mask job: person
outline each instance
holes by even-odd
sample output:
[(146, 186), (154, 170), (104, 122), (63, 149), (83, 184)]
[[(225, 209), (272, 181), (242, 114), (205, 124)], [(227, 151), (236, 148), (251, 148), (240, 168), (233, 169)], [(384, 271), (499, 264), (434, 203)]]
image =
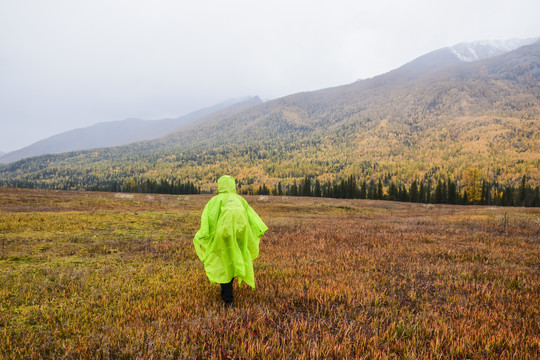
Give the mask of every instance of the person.
[(201, 226), (193, 240), (194, 245), (197, 255), (204, 265), (205, 271), (211, 283), (221, 283), (221, 295), (225, 305), (229, 306), (233, 304), (233, 281), (236, 276), (239, 286), (244, 282), (254, 289), (255, 285), (253, 261), (259, 254), (259, 241), (268, 228), (253, 209), (249, 205), (245, 199), (236, 194), (236, 184), (233, 177), (225, 175), (218, 179), (218, 195), (214, 196), (206, 205), (201, 216)]

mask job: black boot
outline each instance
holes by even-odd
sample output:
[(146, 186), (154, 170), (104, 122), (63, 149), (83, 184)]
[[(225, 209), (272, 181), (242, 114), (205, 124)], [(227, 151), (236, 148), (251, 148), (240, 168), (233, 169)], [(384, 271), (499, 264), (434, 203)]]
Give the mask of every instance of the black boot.
[(232, 306), (233, 302), (233, 284), (234, 278), (232, 278), (232, 280), (228, 283), (220, 284), (221, 286), (221, 295), (224, 302), (226, 306)]

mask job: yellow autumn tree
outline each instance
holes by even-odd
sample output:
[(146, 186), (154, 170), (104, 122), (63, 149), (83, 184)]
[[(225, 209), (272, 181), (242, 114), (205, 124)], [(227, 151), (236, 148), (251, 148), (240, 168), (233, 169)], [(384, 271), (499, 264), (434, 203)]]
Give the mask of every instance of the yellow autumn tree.
[(468, 200), (473, 203), (480, 202), (481, 198), (481, 183), (480, 172), (478, 168), (470, 168), (465, 171), (464, 176), (465, 187), (467, 194)]

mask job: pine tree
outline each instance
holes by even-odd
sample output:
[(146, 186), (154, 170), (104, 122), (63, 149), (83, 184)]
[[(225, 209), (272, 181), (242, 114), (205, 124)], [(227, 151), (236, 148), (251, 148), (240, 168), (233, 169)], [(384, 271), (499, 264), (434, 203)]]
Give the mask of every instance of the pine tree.
[(448, 202), (448, 190), (446, 181), (443, 181), (442, 184), (442, 201), (440, 202), (447, 204)]
[(362, 199), (366, 199), (367, 197), (367, 190), (366, 181), (364, 180), (361, 186), (360, 191), (360, 198)]
[(435, 197), (434, 202), (438, 204), (441, 204), (443, 200), (443, 196), (442, 191), (443, 193), (443, 187), (442, 182), (439, 178), (435, 191)]
[(514, 194), (514, 189), (510, 186), (506, 186), (504, 190), (503, 191), (503, 205), (506, 206), (513, 206), (515, 205)]
[(409, 191), (409, 198), (411, 202), (417, 202), (419, 201), (418, 194), (418, 187), (417, 182), (418, 181), (414, 180), (411, 185)]
[(425, 203), (426, 201), (426, 190), (423, 182), (424, 181), (420, 182), (419, 191), (419, 202), (421, 203)]
[(431, 180), (428, 180), (428, 182), (426, 192), (426, 201), (427, 203), (431, 203), (432, 201), (432, 196), (431, 191), (432, 193), (431, 184)]
[(519, 205), (522, 206), (526, 206), (527, 192), (527, 188), (526, 184), (527, 180), (525, 175), (522, 176), (521, 184), (519, 190)]
[(358, 196), (358, 190), (356, 182), (356, 178), (352, 175), (351, 176), (350, 174), (347, 189), (348, 187), (348, 198), (357, 198)]
[(449, 204), (456, 204), (458, 195), (457, 192), (457, 187), (456, 183), (451, 180), (448, 180), (448, 184), (447, 188), (448, 194), (447, 199)]
[(404, 185), (401, 185), (400, 188), (399, 193), (399, 197), (400, 201), (405, 202), (409, 201), (409, 197), (406, 189)]
[(290, 195), (293, 196), (298, 196), (298, 187), (295, 179), (293, 183), (293, 184), (290, 190)]
[(304, 196), (310, 196), (312, 195), (311, 188), (311, 182), (310, 178), (306, 176), (302, 182), (301, 183), (301, 195)]
[(316, 197), (321, 197), (321, 187), (320, 183), (318, 179), (316, 179), (313, 194)]
[(378, 182), (377, 193), (377, 199), (382, 200), (383, 198), (383, 188), (381, 179), (379, 178)]
[(389, 186), (388, 193), (389, 199), (394, 201), (398, 201), (399, 199), (399, 197), (398, 190), (396, 186), (392, 181)]
[(376, 187), (373, 180), (371, 180), (369, 184), (368, 191), (368, 198), (372, 200), (376, 199)]
[(488, 204), (490, 201), (490, 187), (488, 183), (484, 178), (482, 181), (482, 204)]

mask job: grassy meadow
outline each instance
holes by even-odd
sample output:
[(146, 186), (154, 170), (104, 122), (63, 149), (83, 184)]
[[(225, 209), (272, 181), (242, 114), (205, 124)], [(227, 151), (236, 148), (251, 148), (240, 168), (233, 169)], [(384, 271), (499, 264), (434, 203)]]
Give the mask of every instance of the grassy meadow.
[(50, 191), (0, 188), (0, 359), (227, 359), (537, 359), (540, 355), (540, 208), (505, 208), (466, 206), (447, 206), (377, 201), (245, 196), (269, 227), (261, 242), (259, 259), (255, 260), (256, 289), (235, 286), (235, 306), (229, 309), (222, 307), (218, 285), (209, 283), (191, 241), (199, 226), (201, 212), (210, 195), (182, 196)]

